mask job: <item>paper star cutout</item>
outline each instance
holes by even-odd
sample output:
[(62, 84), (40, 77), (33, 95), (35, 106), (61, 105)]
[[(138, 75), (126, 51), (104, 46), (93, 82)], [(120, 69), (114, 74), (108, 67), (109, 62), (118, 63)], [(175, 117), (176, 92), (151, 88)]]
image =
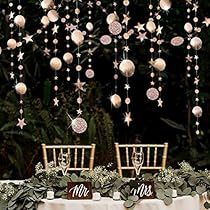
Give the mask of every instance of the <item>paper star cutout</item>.
[(125, 23), (125, 25), (128, 25), (128, 21), (132, 18), (129, 17), (129, 11), (127, 14), (123, 14), (124, 20), (123, 18), (122, 24)]
[(205, 20), (201, 23), (204, 23), (206, 26), (207, 28), (210, 24), (210, 18), (206, 17), (205, 16)]
[(65, 30), (70, 31), (76, 30), (77, 29), (77, 25), (69, 24), (71, 25), (67, 24), (66, 25)]
[(88, 7), (92, 8), (93, 7), (93, 3), (94, 2), (90, 1), (87, 3)]
[(76, 110), (78, 115), (81, 115), (83, 111), (79, 108), (80, 109)]
[(93, 55), (93, 50), (89, 48), (88, 51), (88, 55)]
[(129, 46), (125, 46), (123, 47), (125, 52), (128, 52), (130, 50)]
[(15, 14), (16, 13), (11, 11), (9, 15), (9, 20), (13, 19)]
[(26, 36), (22, 38), (26, 41), (26, 44), (30, 43), (28, 42), (33, 42), (33, 38), (32, 40), (33, 35), (30, 35), (26, 34)]
[(129, 90), (130, 89), (130, 85), (129, 84), (125, 84), (125, 85), (124, 89)]
[(15, 74), (12, 72), (10, 72), (10, 79), (14, 79)]
[(80, 79), (77, 79), (77, 82), (73, 84), (76, 86), (75, 92), (80, 90), (84, 92), (86, 91), (86, 88), (85, 90), (83, 86), (87, 83), (85, 82), (81, 82)]
[(196, 77), (194, 81), (194, 84), (197, 85), (199, 84), (199, 78)]
[(146, 39), (148, 39), (146, 36), (147, 32), (142, 33), (140, 32), (139, 31), (139, 35), (135, 38), (138, 39), (142, 42)]
[(142, 31), (140, 30), (145, 31), (144, 26), (146, 24), (140, 24), (140, 22), (138, 22), (136, 26), (133, 27), (136, 28), (138, 32)]
[(157, 101), (158, 103), (158, 107), (162, 107), (163, 106), (163, 102), (161, 98), (160, 97)]
[(24, 121), (26, 120), (24, 118), (20, 119), (18, 117), (18, 123), (15, 125), (21, 128), (22, 130), (24, 126), (27, 125)]
[(19, 61), (23, 60), (24, 53), (22, 53), (21, 50), (17, 56), (18, 60)]
[(50, 51), (46, 46), (44, 50), (43, 49), (44, 55), (50, 56), (48, 55), (50, 55)]
[(130, 123), (132, 120), (131, 116), (131, 112), (126, 112), (124, 116), (125, 118), (124, 117), (124, 122), (127, 123), (128, 128), (130, 124)]
[(159, 25), (158, 24), (158, 28), (156, 30), (157, 33), (155, 34), (158, 35), (162, 34), (162, 31), (163, 27)]
[(199, 58), (198, 54), (197, 56), (196, 54), (194, 57), (195, 60), (198, 60)]
[(188, 54), (185, 58), (187, 62), (192, 62), (192, 58), (194, 58)]
[(118, 69), (118, 64), (119, 64), (116, 59), (113, 63), (114, 67), (114, 69)]
[(54, 27), (52, 28), (53, 34), (54, 34), (58, 33), (59, 25), (54, 24)]
[(56, 96), (53, 100), (54, 102), (54, 106), (59, 106), (59, 103), (58, 105), (59, 101)]
[(78, 52), (76, 55), (77, 58), (80, 58), (81, 56), (80, 52), (79, 54)]
[(199, 2), (197, 2), (193, 4), (193, 9), (192, 10), (196, 12), (197, 12), (198, 8), (199, 8), (198, 3)]

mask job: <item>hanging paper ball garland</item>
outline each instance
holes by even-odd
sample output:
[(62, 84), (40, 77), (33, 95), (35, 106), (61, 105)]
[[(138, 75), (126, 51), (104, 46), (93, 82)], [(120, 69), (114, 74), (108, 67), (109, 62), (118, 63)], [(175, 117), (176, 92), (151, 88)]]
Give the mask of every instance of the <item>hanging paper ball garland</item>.
[(71, 125), (74, 132), (79, 134), (84, 133), (87, 129), (87, 122), (85, 121), (86, 120), (80, 117), (76, 117), (78, 118), (73, 119)]
[(193, 106), (192, 112), (196, 118), (197, 116), (198, 118), (202, 116), (203, 111), (201, 107), (199, 106), (195, 106), (194, 108)]
[(192, 49), (199, 50), (202, 48), (202, 40), (198, 37), (193, 37), (190, 42), (190, 45), (194, 48)]
[(184, 42), (184, 38), (180, 36), (175, 36), (177, 37), (173, 37), (171, 40), (171, 44), (174, 46), (181, 46)]
[(118, 21), (119, 19), (118, 15), (115, 13), (111, 13), (107, 16), (106, 21), (108, 25), (109, 23), (109, 25), (115, 21)]
[(186, 24), (185, 22), (184, 29), (187, 33), (191, 33), (193, 31), (193, 27), (191, 23), (187, 22)]
[(53, 70), (57, 70), (56, 71), (61, 69), (62, 67), (62, 62), (60, 58), (56, 57), (55, 57), (50, 60), (50, 65)]
[(161, 9), (165, 11), (167, 11), (171, 8), (172, 4), (173, 3), (169, 0), (160, 0), (159, 4)]
[(108, 28), (111, 34), (115, 35), (119, 35), (122, 31), (122, 27), (121, 23), (117, 21), (113, 21), (113, 22), (109, 24), (109, 28)]
[(146, 28), (150, 33), (154, 33), (156, 30), (156, 24), (152, 21), (148, 21), (146, 24)]
[(166, 67), (166, 63), (164, 59), (160, 58), (158, 58), (153, 61), (148, 62), (158, 71), (164, 71)]
[(7, 41), (7, 45), (9, 49), (13, 49), (14, 50), (17, 46), (17, 41), (14, 39), (12, 38)]
[(125, 59), (120, 63), (119, 68), (119, 69), (124, 76), (129, 77), (133, 76), (133, 75), (135, 71), (135, 66), (133, 62), (134, 61), (132, 61), (129, 59)]
[(155, 88), (151, 87), (153, 88), (149, 88), (146, 93), (148, 99), (153, 101), (158, 99), (159, 95), (159, 91)]
[(43, 0), (41, 3), (41, 7), (44, 9), (48, 9), (54, 6), (54, 4), (53, 0)]
[(103, 45), (107, 45), (111, 44), (112, 40), (112, 38), (108, 35), (103, 35), (102, 37), (101, 35), (100, 41)]
[(119, 108), (121, 105), (121, 97), (117, 94), (115, 94), (111, 96), (110, 99), (111, 103), (115, 108)]
[(71, 35), (71, 38), (74, 43), (78, 46), (82, 44), (83, 44), (84, 40), (84, 36), (82, 32), (79, 30), (77, 29), (73, 31)]
[(27, 86), (24, 84), (26, 83), (20, 82), (15, 85), (15, 89), (17, 93), (17, 94), (22, 95), (24, 95), (25, 94), (27, 90)]
[(14, 19), (14, 23), (17, 24), (15, 25), (21, 28), (24, 28), (25, 26), (25, 21), (26, 23), (25, 17), (21, 15), (17, 15)]
[(73, 61), (73, 55), (69, 52), (68, 52), (63, 55), (63, 59), (67, 64), (71, 64)]
[(43, 16), (41, 20), (41, 22), (45, 27), (49, 25), (50, 21), (48, 17), (47, 16)]
[(50, 10), (47, 14), (47, 16), (51, 23), (52, 21), (53, 23), (58, 21), (59, 17), (59, 15), (57, 11), (55, 10)]

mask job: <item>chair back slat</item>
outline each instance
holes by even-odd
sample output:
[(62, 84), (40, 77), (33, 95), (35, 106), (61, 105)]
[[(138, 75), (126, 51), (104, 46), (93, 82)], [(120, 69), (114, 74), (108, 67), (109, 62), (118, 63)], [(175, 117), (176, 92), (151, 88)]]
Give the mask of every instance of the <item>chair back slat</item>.
[(149, 167), (150, 163), (150, 147), (147, 147), (147, 167)]
[(137, 151), (143, 151), (144, 155), (144, 163), (142, 167), (142, 169), (151, 170), (156, 170), (165, 169), (166, 164), (168, 147), (168, 143), (160, 144), (123, 144), (115, 143), (116, 159), (117, 165), (117, 169), (120, 176), (122, 176), (122, 170), (133, 170), (134, 168), (131, 160), (132, 152)]
[(154, 165), (152, 166), (156, 167), (157, 161), (157, 147), (155, 147), (154, 150)]
[(60, 153), (63, 154), (68, 154), (69, 159), (70, 157), (70, 162), (68, 168), (69, 171), (76, 171), (89, 170), (93, 170), (94, 165), (95, 149), (95, 144), (87, 145), (50, 145), (42, 144), (42, 149), (43, 157), (44, 167), (47, 168), (49, 161), (53, 161), (55, 167), (58, 166), (58, 157)]

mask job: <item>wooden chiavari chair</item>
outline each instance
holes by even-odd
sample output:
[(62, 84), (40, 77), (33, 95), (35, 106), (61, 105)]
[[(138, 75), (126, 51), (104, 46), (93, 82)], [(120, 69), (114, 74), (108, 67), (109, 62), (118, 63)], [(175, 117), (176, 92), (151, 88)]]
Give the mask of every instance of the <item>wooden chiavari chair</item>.
[(59, 166), (58, 159), (59, 154), (68, 154), (70, 157), (70, 162), (69, 166), (67, 170), (70, 171), (79, 171), (88, 170), (92, 171), (94, 166), (95, 146), (95, 144), (87, 145), (50, 145), (42, 144), (42, 149), (43, 157), (44, 167), (47, 168), (49, 161), (53, 161), (55, 167)]
[(117, 169), (120, 176), (122, 177), (123, 175), (122, 171), (125, 170), (132, 170), (134, 169), (131, 158), (133, 152), (138, 149), (138, 150), (142, 150), (144, 154), (144, 161), (143, 165), (141, 169), (152, 170), (164, 170), (166, 166), (167, 155), (168, 149), (168, 143), (160, 144), (123, 144), (115, 143), (116, 157), (117, 165)]

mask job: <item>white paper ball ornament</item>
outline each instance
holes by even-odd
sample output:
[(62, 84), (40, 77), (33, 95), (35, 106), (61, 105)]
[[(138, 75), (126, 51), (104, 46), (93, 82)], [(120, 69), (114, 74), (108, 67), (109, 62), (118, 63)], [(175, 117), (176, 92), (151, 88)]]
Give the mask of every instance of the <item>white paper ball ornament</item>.
[(25, 21), (26, 23), (25, 17), (21, 15), (17, 15), (14, 19), (14, 23), (17, 24), (15, 25), (21, 28), (24, 28), (25, 26)]
[(69, 52), (68, 52), (63, 55), (63, 59), (67, 64), (71, 64), (73, 61), (73, 55)]
[(41, 20), (41, 23), (45, 26), (49, 25), (50, 22), (48, 17), (47, 16), (43, 16)]
[(133, 75), (135, 71), (135, 66), (133, 62), (134, 61), (132, 61), (128, 59), (125, 59), (120, 63), (119, 68), (119, 69), (124, 76), (129, 77), (133, 76)]
[(161, 9), (165, 10), (163, 11), (168, 11), (171, 7), (172, 4), (170, 0), (160, 0), (159, 4)]
[(165, 70), (166, 66), (166, 64), (165, 60), (161, 58), (158, 58), (153, 61), (148, 62), (158, 71), (162, 71)]
[(84, 42), (84, 36), (82, 32), (79, 30), (77, 29), (73, 31), (71, 35), (71, 38), (74, 43), (79, 46), (80, 45)]
[(58, 12), (55, 10), (50, 10), (47, 14), (48, 19), (49, 17), (50, 22), (54, 22), (58, 21), (59, 17)]
[(94, 27), (92, 23), (90, 22), (89, 21), (86, 25), (86, 29), (89, 31), (92, 31)]
[(202, 40), (198, 37), (193, 37), (190, 42), (190, 45), (194, 48), (192, 49), (199, 50), (202, 48)]
[(27, 90), (27, 86), (24, 84), (26, 83), (20, 82), (15, 85), (15, 89), (17, 93), (17, 94), (22, 95), (24, 95), (25, 94)]
[(48, 9), (52, 7), (54, 4), (52, 0), (43, 0), (41, 3), (41, 7), (44, 9)]
[(186, 24), (185, 22), (184, 29), (187, 33), (191, 33), (193, 31), (193, 27), (191, 23), (187, 22)]
[(119, 108), (121, 105), (121, 97), (117, 94), (113, 94), (115, 95), (110, 96), (110, 100), (112, 105), (116, 108)]
[(203, 111), (201, 107), (199, 106), (195, 106), (194, 108), (193, 106), (192, 112), (195, 117), (199, 117), (198, 118), (202, 116)]
[(50, 65), (53, 70), (57, 70), (56, 71), (61, 69), (62, 67), (62, 61), (59, 59), (61, 58), (55, 57), (50, 60)]
[(146, 28), (150, 33), (154, 33), (156, 30), (156, 26), (154, 22), (152, 21), (148, 21), (146, 24)]
[(17, 43), (15, 39), (9, 39), (7, 42), (7, 44), (8, 48), (13, 49), (15, 49), (17, 47)]
[(157, 100), (159, 96), (159, 93), (157, 89), (153, 87), (151, 88), (149, 88), (146, 93), (147, 98), (152, 101)]
[(106, 20), (107, 24), (111, 24), (112, 22), (120, 20), (119, 19), (119, 18), (116, 13), (111, 13), (107, 16)]

